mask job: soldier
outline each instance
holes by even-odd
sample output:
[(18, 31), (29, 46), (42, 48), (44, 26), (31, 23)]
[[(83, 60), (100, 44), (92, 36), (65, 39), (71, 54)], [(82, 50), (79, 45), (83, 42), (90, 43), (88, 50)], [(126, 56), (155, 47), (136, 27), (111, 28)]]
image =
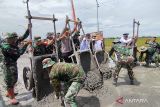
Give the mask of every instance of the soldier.
[(34, 39), (33, 53), (34, 56), (45, 55), (46, 53), (46, 47), (44, 43), (42, 41), (40, 36), (35, 36)]
[[(64, 84), (65, 82), (64, 87), (65, 85), (68, 91), (63, 93), (65, 93), (64, 101), (66, 106), (64, 107), (77, 107), (77, 102), (76, 104), (75, 98), (77, 95), (84, 81), (85, 77), (85, 73), (82, 68), (78, 65), (69, 63), (62, 62), (58, 63), (55, 63), (55, 62), (50, 59), (52, 58), (47, 58), (42, 61), (43, 67), (45, 69), (50, 73), (49, 75), (51, 83), (55, 88), (56, 86), (55, 91), (59, 93), (61, 85), (57, 86), (57, 83), (64, 82)], [(69, 85), (69, 89), (68, 87)]]
[(116, 68), (114, 73), (113, 76), (114, 80), (113, 78), (113, 84), (115, 84), (116, 86), (117, 82), (119, 73), (122, 67), (126, 67), (128, 71), (128, 73), (130, 80), (130, 84), (134, 84), (134, 76), (132, 68), (132, 66), (131, 66), (134, 60), (134, 59), (131, 53), (131, 48), (126, 46), (122, 45), (119, 44), (119, 41), (115, 40), (117, 41), (114, 41), (114, 44), (109, 54), (110, 56), (114, 53), (112, 52), (115, 52), (115, 58), (117, 59), (116, 62)]
[[(4, 57), (2, 53), (2, 49), (0, 48), (0, 66), (0, 71), (3, 71), (3, 63)], [(1, 48), (2, 42), (0, 42), (0, 44), (0, 46)], [(0, 40), (1, 41), (3, 39)]]
[(114, 46), (116, 45), (114, 44), (119, 44), (120, 46), (121, 41), (120, 43), (119, 39), (116, 39), (112, 42), (113, 44), (110, 51), (109, 50), (109, 55), (112, 59), (111, 55), (112, 56), (115, 51)]
[(146, 55), (146, 66), (150, 66), (149, 65), (153, 60), (153, 56), (156, 51), (157, 42), (156, 41), (156, 37), (154, 37), (150, 39), (148, 42), (148, 40), (144, 43), (148, 44)]
[(139, 57), (139, 60), (142, 61), (143, 54), (146, 53), (146, 58), (145, 59), (147, 68), (153, 60), (153, 57), (157, 49), (156, 50), (157, 46), (156, 37), (154, 37), (150, 39), (145, 40), (147, 41), (144, 43), (148, 45), (146, 49), (146, 47), (141, 47), (141, 51), (142, 50)]
[(160, 55), (160, 42), (158, 43), (157, 43), (156, 47), (156, 51), (154, 55), (153, 56), (154, 61), (157, 67), (159, 67)]
[(153, 37), (151, 38), (146, 40), (145, 44), (150, 44), (148, 45), (156, 43), (158, 42), (156, 42), (157, 38), (158, 37)]
[(4, 57), (3, 63), (4, 65), (4, 79), (6, 86), (6, 91), (7, 89), (6, 97), (7, 95), (10, 99), (10, 103), (13, 105), (18, 104), (18, 102), (15, 97), (14, 88), (14, 87), (16, 83), (18, 78), (17, 63), (18, 58), (24, 53), (27, 47), (30, 42), (30, 41), (25, 44), (22, 48), (18, 47), (18, 44), (26, 38), (27, 38), (29, 34), (29, 30), (28, 29), (22, 37), (17, 37), (19, 36), (15, 33), (7, 33), (6, 38), (6, 43), (1, 44), (0, 46), (2, 50), (2, 53)]

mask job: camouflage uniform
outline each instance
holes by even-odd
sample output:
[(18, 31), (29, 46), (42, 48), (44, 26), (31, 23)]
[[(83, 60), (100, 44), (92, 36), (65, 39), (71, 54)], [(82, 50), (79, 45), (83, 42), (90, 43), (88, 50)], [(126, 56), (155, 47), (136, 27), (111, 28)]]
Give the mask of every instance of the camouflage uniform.
[[(27, 38), (29, 34), (29, 30), (27, 30), (23, 36), (16, 39), (18, 40), (16, 41), (15, 45), (10, 44), (8, 43), (4, 43), (0, 45), (1, 49), (2, 49), (2, 53), (4, 57), (3, 61), (4, 65), (4, 80), (6, 84), (6, 89), (13, 88), (16, 82), (17, 82), (18, 76), (17, 65), (17, 61), (21, 54), (22, 55), (24, 53), (28, 45), (27, 44), (25, 45), (21, 48), (18, 47), (18, 44), (26, 38)], [(8, 34), (8, 36), (12, 36), (14, 34)]]
[(72, 107), (77, 107), (77, 102), (76, 104), (75, 98), (77, 95), (79, 91), (84, 80), (84, 76), (85, 74), (82, 68), (77, 65), (73, 64), (66, 63), (62, 62), (63, 63), (57, 63), (53, 65), (50, 73), (50, 78), (53, 85), (54, 85), (58, 82), (56, 81), (62, 81), (66, 84), (63, 85), (67, 86), (64, 88), (68, 87), (70, 87), (66, 89), (68, 90), (66, 94), (65, 95), (65, 102), (71, 106)]
[(110, 52), (110, 57), (114, 51), (115, 52), (117, 57), (118, 61), (116, 61), (116, 67), (115, 71), (113, 75), (114, 78), (114, 82), (117, 82), (119, 73), (122, 67), (126, 67), (128, 71), (129, 79), (130, 77), (131, 84), (133, 84), (134, 76), (134, 74), (132, 68), (132, 63), (122, 63), (122, 61), (127, 61), (128, 60), (128, 56), (132, 56), (131, 53), (131, 49), (123, 46), (119, 44), (114, 44), (111, 51)]
[(156, 43), (150, 42), (148, 43), (148, 47), (146, 55), (146, 62), (148, 66), (151, 62), (152, 62), (154, 53), (156, 52)]
[(3, 63), (4, 57), (2, 53), (2, 49), (0, 47), (0, 71), (3, 71), (4, 67), (4, 64)]
[(154, 51), (155, 51), (152, 57), (152, 58), (158, 68), (159, 64), (160, 58), (160, 43), (156, 43), (156, 45)]
[(156, 64), (158, 59), (157, 54), (158, 56), (157, 51), (156, 53), (158, 46), (157, 48), (158, 44), (158, 43), (150, 41), (150, 42), (145, 43), (148, 44), (147, 49), (148, 50), (144, 50), (146, 51), (140, 53), (139, 60), (142, 61), (143, 54), (146, 53), (145, 62), (146, 60), (146, 66), (150, 66), (149, 65), (153, 60)]
[(34, 48), (34, 56), (36, 56), (45, 55), (46, 53), (46, 49), (44, 45), (37, 45), (39, 46), (36, 45), (32, 48)]

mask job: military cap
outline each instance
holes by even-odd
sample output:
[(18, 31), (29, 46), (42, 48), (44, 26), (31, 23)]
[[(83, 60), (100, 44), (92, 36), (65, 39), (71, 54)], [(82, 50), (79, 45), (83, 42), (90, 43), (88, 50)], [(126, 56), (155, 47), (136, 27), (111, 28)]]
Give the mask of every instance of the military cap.
[(127, 36), (129, 35), (129, 33), (125, 33), (122, 35)]
[(34, 39), (35, 42), (41, 41), (41, 37), (39, 36), (35, 36)]
[(14, 33), (7, 33), (6, 35), (6, 39), (11, 38), (13, 38), (18, 37), (17, 33), (13, 32)]
[(141, 52), (143, 52), (147, 50), (147, 47), (143, 46), (141, 46), (141, 47), (137, 49)]
[(45, 58), (42, 62), (43, 68), (47, 68), (50, 67), (55, 64), (55, 60), (54, 62), (51, 58)]

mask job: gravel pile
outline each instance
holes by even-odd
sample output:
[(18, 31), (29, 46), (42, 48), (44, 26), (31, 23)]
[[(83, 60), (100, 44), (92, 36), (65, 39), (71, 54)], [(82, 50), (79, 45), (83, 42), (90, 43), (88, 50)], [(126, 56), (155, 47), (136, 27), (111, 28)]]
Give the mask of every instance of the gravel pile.
[(84, 85), (85, 83), (84, 88), (85, 89), (89, 91), (93, 91), (93, 90), (101, 88), (103, 84), (103, 80), (102, 76), (101, 76), (99, 71), (97, 70), (93, 70), (95, 71), (89, 71), (87, 74), (86, 79)]
[(100, 67), (100, 69), (103, 74), (103, 79), (106, 80), (111, 78), (112, 76), (113, 69), (109, 68), (110, 67), (106, 64), (101, 64)]

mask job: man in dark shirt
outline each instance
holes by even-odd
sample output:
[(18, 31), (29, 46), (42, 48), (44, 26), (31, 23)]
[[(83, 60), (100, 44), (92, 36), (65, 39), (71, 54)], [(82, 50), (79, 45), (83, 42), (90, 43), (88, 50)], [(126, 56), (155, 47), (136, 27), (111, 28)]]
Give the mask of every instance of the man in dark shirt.
[(33, 55), (36, 56), (45, 55), (46, 53), (46, 47), (44, 43), (42, 41), (40, 36), (36, 36), (35, 38), (34, 36), (34, 42), (33, 51)]

